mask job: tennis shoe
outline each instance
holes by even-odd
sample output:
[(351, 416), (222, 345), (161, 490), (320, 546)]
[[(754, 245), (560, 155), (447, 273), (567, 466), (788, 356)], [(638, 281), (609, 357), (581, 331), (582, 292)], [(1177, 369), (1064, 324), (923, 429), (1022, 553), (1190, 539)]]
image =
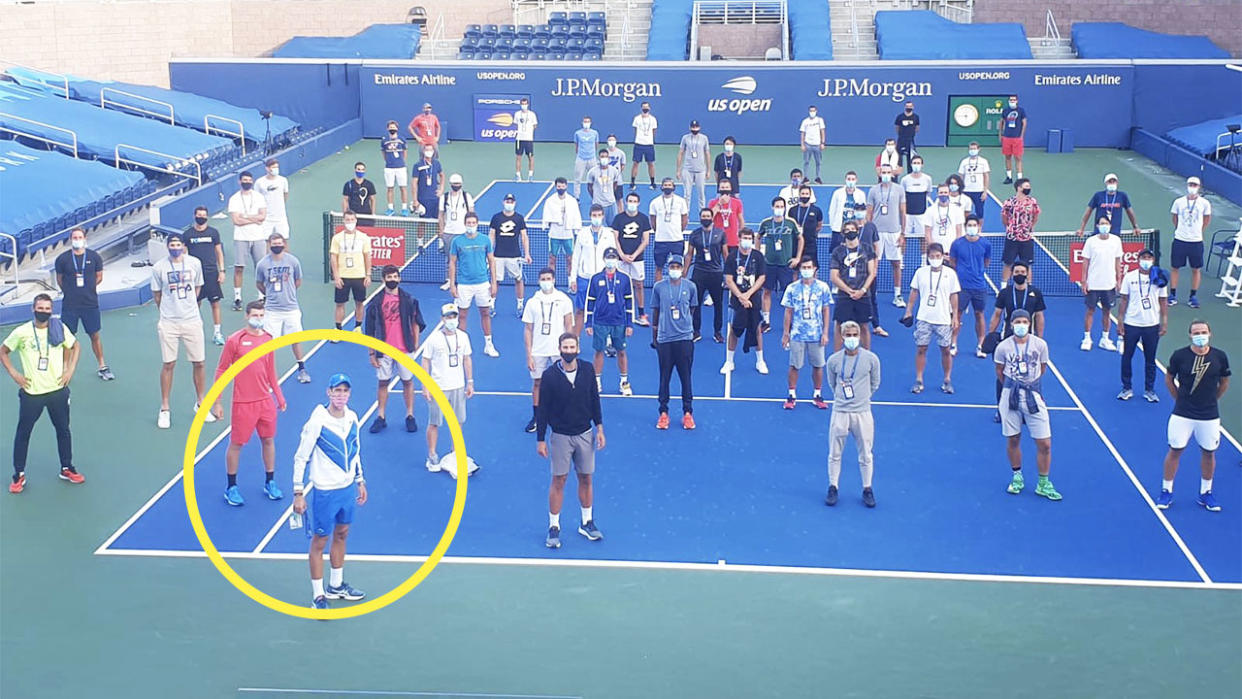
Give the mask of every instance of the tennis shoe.
[(235, 507), (244, 505), (245, 501), (244, 497), (241, 494), (238, 486), (234, 485), (227, 488), (224, 494), (224, 498), (229, 505)]
[(108, 366), (103, 366), (98, 369), (97, 374), (100, 379), (104, 381), (110, 381), (115, 380), (115, 376)]
[(670, 421), (669, 417), (667, 413), (661, 413), (659, 417), (656, 425), (656, 429), (663, 430), (668, 430), (670, 425)]
[(1208, 511), (1213, 512), (1220, 512), (1222, 508), (1221, 507), (1211, 491), (1208, 491), (1200, 494), (1196, 502)]
[(550, 526), (545, 541), (545, 547), (552, 549), (559, 549), (561, 545), (560, 538), (560, 528), (557, 526)]
[(898, 295), (894, 295), (892, 305), (898, 308), (906, 308), (906, 303), (902, 297)]
[(233, 300), (232, 311), (242, 311), (242, 302), (240, 298), (236, 298)]
[(264, 487), (264, 491), (268, 499), (275, 501), (283, 498), (283, 493), (274, 481), (266, 481)]
[(416, 418), (412, 415), (407, 415), (405, 419), (405, 423), (406, 431), (410, 433), (416, 433), (418, 430), (418, 426)]
[(1146, 401), (1150, 403), (1158, 403), (1160, 399), (1156, 393), (1152, 390), (1145, 390), (1143, 396)]
[(1117, 351), (1117, 347), (1111, 339), (1107, 336), (1103, 336), (1099, 342), (1099, 346), (1102, 350), (1113, 352)]
[(876, 502), (872, 488), (868, 487), (863, 489), (862, 494), (862, 500), (865, 506), (869, 508), (873, 508), (876, 506)]
[(713, 306), (714, 302), (711, 296), (707, 295), (704, 299), (703, 306)]
[(814, 395), (812, 400), (813, 404), (816, 408), (821, 410), (825, 410), (829, 409), (829, 405), (824, 399), (821, 394)]
[(159, 411), (157, 419), (157, 427), (161, 429), (169, 429), (171, 425), (171, 414), (169, 410), (162, 410)]
[(1060, 501), (1062, 498), (1061, 494), (1057, 491), (1051, 482), (1047, 477), (1041, 477), (1037, 483), (1035, 493), (1052, 501)]
[(352, 587), (347, 582), (343, 581), (341, 585), (335, 587), (330, 585), (325, 588), (325, 596), (329, 599), (343, 599), (349, 601), (355, 601), (362, 600), (365, 596), (364, 592)]
[(769, 369), (766, 363), (762, 360), (758, 360), (755, 367), (757, 372), (762, 375), (769, 375)]
[(726, 375), (730, 373), (734, 370), (734, 363), (731, 361), (727, 361), (721, 366), (720, 372), (722, 375)]
[(214, 331), (213, 336), (213, 343), (218, 346), (223, 346), (226, 341), (221, 331)]
[(839, 497), (838, 487), (834, 485), (830, 485), (826, 494), (825, 503), (828, 506), (834, 506), (837, 504)]
[(535, 433), (537, 429), (536, 419), (533, 416), (525, 426), (523, 430), (527, 433)]
[(1196, 295), (1191, 295), (1188, 302), (1188, 307), (1192, 309), (1196, 309), (1200, 308), (1200, 303)]
[(84, 483), (85, 479), (80, 473), (70, 468), (61, 468), (59, 472), (59, 478), (75, 485)]
[(381, 416), (377, 416), (373, 421), (369, 428), (370, 434), (375, 434), (383, 430), (387, 427), (386, 419)]
[(696, 424), (692, 414), (691, 413), (687, 413), (683, 415), (682, 424), (684, 430), (692, 430), (696, 429)]
[(388, 207), (385, 212), (386, 217), (387, 216), (393, 216), (395, 212), (394, 208), (392, 207)]
[[(213, 413), (210, 410), (205, 413), (204, 422), (207, 423), (213, 423), (217, 421), (217, 419)], [(200, 408), (200, 404), (196, 403), (194, 406), (194, 412), (197, 413)]]
[(1089, 337), (1085, 337), (1080, 344), (1080, 350), (1085, 351), (1089, 351), (1092, 349), (1093, 343), (1092, 339)]
[(1178, 305), (1178, 302), (1175, 296), (1170, 295), (1168, 299), (1168, 306), (1173, 307)]
[(976, 349), (975, 356), (978, 358), (986, 358), (989, 356), (983, 351), (981, 346), (977, 346)]
[(435, 473), (441, 471), (441, 467), (438, 459), (433, 461), (431, 457), (428, 457), (425, 463), (425, 467), (427, 471)]
[(1173, 493), (1169, 490), (1162, 489), (1155, 503), (1157, 509), (1164, 510), (1169, 509), (1173, 501)]
[(311, 383), (312, 379), (311, 375), (304, 368), (300, 368), (297, 373), (296, 376), (297, 381), (302, 384), (306, 384)]
[(785, 399), (783, 405), (783, 409), (790, 411), (794, 410), (796, 406), (796, 400), (794, 396), (790, 396)]
[(17, 476), (16, 480), (11, 481), (9, 488), (9, 492), (13, 494), (19, 494), (23, 492), (26, 484), (26, 478), (24, 472)]
[(1128, 401), (1133, 397), (1134, 393), (1131, 388), (1123, 388), (1119, 393), (1116, 398), (1121, 401)]
[(484, 354), (490, 357), (495, 358), (500, 357), (500, 354), (491, 343), (485, 343)]
[(593, 520), (592, 520), (580, 525), (578, 532), (589, 540), (592, 541), (600, 541), (603, 537), (602, 533), (598, 530)]
[(954, 344), (951, 344), (949, 349), (950, 355), (954, 357), (957, 355), (957, 351), (958, 351), (956, 343), (952, 343)]
[(322, 609), (324, 610), (329, 609), (329, 605), (325, 596), (317, 596), (312, 600), (311, 608), (316, 609)]
[(645, 314), (641, 314), (635, 322), (639, 325), (645, 327), (649, 327), (650, 323), (648, 316)]
[(940, 390), (944, 393), (948, 395), (952, 395), (956, 392), (951, 382), (946, 380), (942, 384)]
[(619, 388), (621, 395), (625, 397), (629, 397), (633, 396), (633, 391), (631, 385), (628, 381), (621, 381)]
[[(439, 288), (446, 291), (451, 287), (451, 283), (449, 280), (445, 280)], [(440, 245), (440, 249), (443, 250), (443, 244), (441, 241)]]
[(1011, 494), (1020, 494), (1024, 488), (1024, 478), (1022, 472), (1020, 471), (1014, 471), (1011, 481), (1006, 491)]

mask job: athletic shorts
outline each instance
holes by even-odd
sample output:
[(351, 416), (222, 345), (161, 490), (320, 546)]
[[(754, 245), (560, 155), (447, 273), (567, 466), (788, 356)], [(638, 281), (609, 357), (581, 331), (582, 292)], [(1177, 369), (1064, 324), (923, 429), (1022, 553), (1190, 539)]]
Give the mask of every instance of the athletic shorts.
[(234, 240), (234, 267), (246, 267), (246, 259), (248, 256), (252, 264), (256, 265), (267, 253), (267, 245), (266, 240), (248, 241)]
[(634, 281), (641, 282), (645, 280), (645, 263), (642, 259), (633, 261), (633, 263), (621, 261), (619, 265), (620, 271), (627, 275)]
[(656, 241), (653, 248), (654, 252), (654, 257), (653, 261), (656, 268), (663, 270), (667, 265), (668, 257), (673, 254), (683, 254), (684, 248), (684, 243), (675, 241)]
[(1170, 416), (1167, 429), (1167, 437), (1169, 446), (1174, 449), (1183, 449), (1187, 447), (1192, 436), (1199, 447), (1206, 451), (1215, 451), (1219, 448), (1221, 434), (1220, 419), (1198, 420), (1187, 418), (1175, 414)]
[(776, 265), (768, 265), (763, 288), (770, 291), (776, 292), (780, 292), (792, 282), (793, 278), (793, 270), (786, 265), (774, 266)]
[(1007, 156), (1022, 157), (1024, 152), (1024, 143), (1022, 138), (1018, 137), (1001, 137), (1002, 155)]
[(866, 295), (856, 301), (845, 294), (837, 293), (833, 317), (838, 326), (847, 321), (854, 321), (864, 328), (870, 323), (872, 318), (870, 297)]
[(93, 335), (99, 332), (101, 328), (101, 309), (97, 308), (62, 308), (60, 317), (62, 322), (71, 334), (76, 334), (80, 320), (83, 328), (88, 335)]
[(825, 347), (818, 342), (791, 341), (789, 351), (790, 367), (801, 370), (808, 361), (813, 368), (822, 368), (825, 364)]
[(365, 279), (361, 278), (346, 278), (342, 280), (343, 284), (342, 288), (334, 288), (334, 302), (338, 304), (343, 304), (347, 302), (352, 293), (355, 302), (361, 303), (365, 300), (367, 292), (367, 284)]
[(1187, 265), (1194, 269), (1202, 269), (1204, 259), (1204, 243), (1184, 241), (1175, 239), (1172, 244), (1170, 260), (1172, 269), (1178, 269)]
[(301, 310), (283, 311), (267, 310), (264, 315), (263, 322), (263, 330), (275, 338), (301, 331), (303, 330), (302, 319), (302, 314)]
[(522, 258), (497, 258), (494, 258), (494, 272), (497, 283), (503, 282), (506, 278), (510, 278), (516, 281), (523, 280), (523, 272), (522, 270), (523, 262)]
[(515, 141), (515, 154), (519, 156), (524, 155), (533, 156), (534, 152), (534, 142), (530, 140), (524, 141)]
[[(445, 396), (459, 424), (463, 424), (466, 420), (466, 407), (465, 388), (461, 388), (444, 391)], [(447, 424), (439, 404), (433, 399), (429, 401), (428, 418), (428, 424), (434, 426), (441, 426)]]
[(916, 346), (925, 347), (929, 345), (933, 336), (937, 339), (937, 345), (942, 348), (952, 346), (952, 326), (948, 324), (933, 324), (918, 319), (915, 324), (914, 335)]
[(1019, 241), (1006, 238), (1003, 246), (1002, 261), (1005, 265), (1011, 265), (1016, 261), (1021, 261), (1029, 263), (1033, 263), (1034, 259), (1034, 240)]
[(277, 410), (272, 400), (268, 398), (260, 401), (242, 402), (234, 402), (232, 406), (230, 439), (232, 444), (245, 446), (256, 431), (261, 439), (270, 439), (276, 435), (277, 417)]
[(615, 325), (597, 325), (593, 326), (592, 346), (595, 352), (603, 352), (607, 348), (609, 339), (611, 339), (611, 346), (619, 352), (627, 350), (627, 339), (625, 326)]
[(287, 220), (279, 220), (265, 219), (262, 225), (265, 239), (273, 233), (280, 233), (286, 240), (290, 237), (289, 230), (289, 225)]
[[(906, 220), (907, 222), (905, 232), (906, 238), (924, 240), (926, 234), (925, 227), (925, 220), (930, 218), (929, 214), (925, 213), (923, 214), (907, 214)], [(948, 254), (948, 248), (946, 247), (945, 253)]]
[(157, 334), (160, 344), (163, 363), (175, 362), (178, 357), (180, 345), (185, 344), (187, 359), (192, 362), (203, 362), (205, 357), (205, 350), (202, 320), (196, 319), (188, 321), (180, 322), (161, 320), (157, 322)]
[(576, 468), (580, 475), (593, 475), (595, 464), (595, 447), (592, 432), (589, 428), (586, 432), (578, 435), (565, 435), (553, 432), (549, 436), (550, 469), (553, 476), (567, 476), (572, 468)]
[(558, 357), (532, 356), (533, 368), (529, 372), (532, 380), (536, 380), (541, 379), (543, 374), (548, 367), (551, 366)]
[(655, 152), (655, 148), (653, 144), (647, 145), (634, 144), (632, 151), (632, 163), (645, 162), (653, 163), (656, 161)]
[(203, 275), (203, 284), (199, 288), (196, 299), (200, 302), (205, 299), (211, 303), (217, 302), (223, 298), (223, 294), (219, 279), (219, 270), (204, 270)]
[(433, 219), (438, 219), (440, 198), (432, 198), (430, 199), (419, 199), (418, 203), (423, 207), (424, 211), (421, 216), (424, 218)]
[(899, 245), (900, 234), (895, 232), (879, 232), (879, 240), (881, 251), (880, 260), (899, 261), (903, 260), (904, 252), (901, 245)]
[(393, 168), (385, 167), (383, 171), (386, 188), (392, 188), (396, 186), (404, 188), (408, 186), (408, 171), (403, 167)]
[(1010, 410), (1009, 405), (1009, 398), (1012, 388), (1003, 388), (998, 404), (998, 410), (1001, 416), (1002, 434), (1006, 437), (1016, 436), (1020, 434), (1022, 425), (1025, 424), (1032, 439), (1049, 439), (1051, 435), (1049, 412), (1042, 396), (1036, 394), (1035, 399), (1040, 411), (1034, 415), (1027, 412), (1025, 396), (1019, 396), (1019, 410)]
[(311, 492), (312, 533), (316, 536), (323, 537), (330, 536), (338, 525), (348, 525), (352, 522), (357, 498), (357, 485), (353, 483), (345, 487), (333, 490), (323, 490), (315, 487)]
[(1115, 290), (1109, 289), (1105, 290), (1096, 290), (1088, 291), (1085, 295), (1085, 306), (1090, 309), (1100, 308), (1107, 311), (1113, 308), (1116, 294)]
[[(413, 372), (392, 357), (385, 354), (379, 354), (378, 359), (379, 366), (376, 370), (376, 376), (378, 381), (383, 382), (391, 381), (394, 376), (399, 376), (403, 382), (410, 382), (413, 378)], [(408, 355), (413, 359), (413, 353)]]
[(573, 300), (575, 309), (585, 312), (590, 280), (581, 277), (577, 277), (577, 290), (574, 294)]
[(479, 308), (490, 308), (494, 301), (490, 291), (490, 283), (485, 282), (477, 284), (458, 284), (456, 303), (459, 309), (469, 308), (472, 302)]
[(549, 238), (549, 255), (556, 256), (568, 256), (572, 255), (574, 242), (572, 238)]
[(959, 293), (958, 306), (959, 313), (963, 313), (973, 305), (975, 313), (986, 313), (988, 309), (989, 305), (987, 301), (987, 292), (983, 289), (962, 289)]
[(729, 327), (734, 338), (741, 338), (745, 332), (749, 330), (757, 332), (759, 326), (762, 320), (762, 312), (759, 303), (752, 301), (752, 305), (749, 309), (742, 307), (735, 302), (731, 303), (733, 312)]

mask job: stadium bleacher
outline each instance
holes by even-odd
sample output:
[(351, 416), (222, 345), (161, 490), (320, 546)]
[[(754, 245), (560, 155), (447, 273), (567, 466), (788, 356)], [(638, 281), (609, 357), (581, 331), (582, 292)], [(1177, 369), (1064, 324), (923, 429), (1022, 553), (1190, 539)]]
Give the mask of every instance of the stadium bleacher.
[(1019, 23), (995, 23), (961, 24), (949, 20), (930, 10), (898, 10), (875, 12), (875, 21), (878, 49), (881, 60), (1011, 60), (1032, 59), (1032, 54), (1023, 25)]
[(573, 12), (555, 11), (549, 13), (547, 23), (538, 25), (528, 24), (470, 24), (465, 28), (457, 57), (463, 60), (602, 60), (607, 32), (606, 14), (602, 12)]
[(687, 50), (693, 13), (693, 0), (654, 0), (652, 7), (651, 27), (647, 47), (647, 61), (682, 61), (688, 59)]
[(421, 37), (421, 27), (416, 24), (376, 24), (348, 37), (295, 36), (274, 50), (272, 56), (278, 58), (322, 58), (412, 59), (417, 55)]
[[(1176, 128), (1170, 130), (1164, 135), (1170, 140), (1201, 156), (1216, 156), (1219, 142), (1218, 137), (1222, 134), (1228, 133), (1228, 124), (1242, 124), (1242, 113), (1225, 117), (1210, 119), (1197, 123)], [(1221, 146), (1228, 149), (1230, 141), (1226, 138)]]
[(789, 0), (787, 7), (790, 32), (790, 50), (792, 60), (832, 60), (833, 56), (832, 48), (829, 3), (803, 0)]
[(1079, 58), (1086, 59), (1139, 58), (1158, 59), (1228, 59), (1231, 55), (1205, 36), (1167, 34), (1145, 30), (1118, 22), (1078, 22), (1073, 24), (1071, 32), (1072, 43)]

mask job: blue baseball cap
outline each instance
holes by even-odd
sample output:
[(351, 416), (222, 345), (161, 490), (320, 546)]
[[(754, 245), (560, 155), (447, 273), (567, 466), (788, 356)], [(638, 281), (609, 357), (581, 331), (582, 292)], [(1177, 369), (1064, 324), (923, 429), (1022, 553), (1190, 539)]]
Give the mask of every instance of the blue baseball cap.
[(675, 264), (680, 266), (684, 266), (684, 259), (682, 255), (678, 254), (670, 254), (667, 260), (667, 265), (671, 265)]
[(328, 388), (332, 389), (343, 384), (352, 388), (352, 382), (346, 373), (336, 373), (331, 376), (328, 381)]

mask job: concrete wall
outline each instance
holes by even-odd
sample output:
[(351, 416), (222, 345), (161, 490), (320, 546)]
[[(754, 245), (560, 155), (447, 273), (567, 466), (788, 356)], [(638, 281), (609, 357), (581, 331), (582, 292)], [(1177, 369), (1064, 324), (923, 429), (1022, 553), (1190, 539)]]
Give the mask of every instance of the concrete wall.
[(295, 35), (348, 36), (374, 23), (403, 23), (410, 8), (421, 4), (428, 10), (430, 23), (443, 13), (447, 38), (460, 37), (466, 23), (511, 22), (512, 14), (507, 0), (455, 0), (450, 3), (435, 3), (424, 0), (160, 0), (156, 1), (40, 0), (22, 4), (0, 4), (0, 26), (5, 28), (1, 58), (29, 66), (101, 80), (114, 80), (168, 86), (167, 60), (174, 57), (252, 57), (264, 54)]
[(1095, 0), (1088, 2), (1080, 0), (975, 0), (973, 22), (1022, 22), (1029, 37), (1043, 37), (1045, 30), (1046, 12), (1051, 10), (1063, 37), (1069, 37), (1072, 23), (1082, 21), (1115, 21), (1152, 31), (1177, 34), (1207, 35), (1218, 45), (1236, 57), (1242, 56), (1242, 4), (1237, 0)]
[[(761, 24), (759, 25), (701, 25), (698, 31), (698, 41), (700, 46), (710, 46), (713, 54), (732, 59), (743, 58), (763, 59), (766, 49), (781, 47), (780, 24)], [(699, 49), (695, 49), (696, 56)]]

